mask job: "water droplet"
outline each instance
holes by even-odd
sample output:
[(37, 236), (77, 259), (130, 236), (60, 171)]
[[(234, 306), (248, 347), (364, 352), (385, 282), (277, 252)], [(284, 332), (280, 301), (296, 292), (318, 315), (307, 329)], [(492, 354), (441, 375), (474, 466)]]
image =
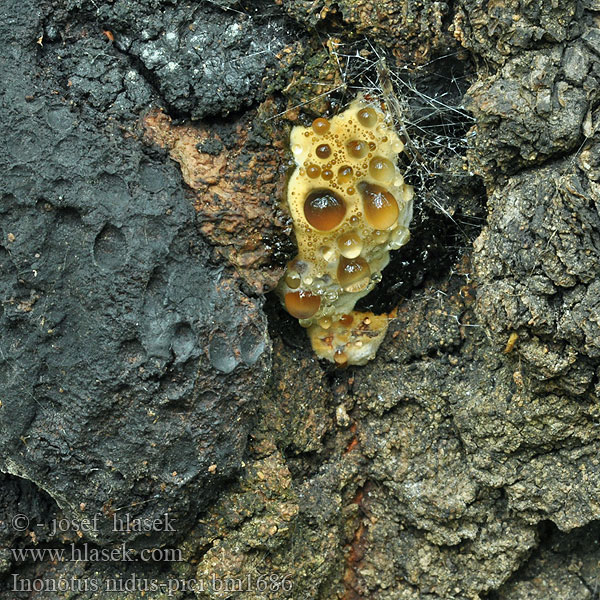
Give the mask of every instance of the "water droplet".
[(404, 144), (399, 140), (394, 140), (391, 146), (393, 151), (398, 153), (402, 151), (404, 148)]
[(331, 317), (325, 316), (327, 317), (322, 317), (318, 322), (320, 326), (324, 329), (329, 329), (332, 323), (332, 321)]
[(317, 178), (320, 174), (321, 170), (319, 166), (312, 164), (311, 164), (307, 166), (306, 170), (306, 174), (307, 174), (309, 178), (313, 179)]
[(344, 219), (346, 212), (346, 208), (344, 200), (332, 191), (328, 189), (318, 189), (310, 192), (306, 197), (304, 204), (304, 214), (308, 223), (316, 229), (322, 231), (330, 231), (339, 225)]
[(393, 163), (389, 160), (380, 156), (376, 156), (370, 161), (369, 168), (369, 174), (375, 179), (383, 183), (389, 183), (392, 179), (395, 173), (395, 169)]
[(365, 141), (361, 140), (352, 140), (347, 143), (347, 148), (348, 152), (352, 157), (357, 158), (362, 158), (366, 156), (368, 152), (368, 145)]
[(293, 271), (289, 271), (286, 275), (285, 282), (287, 286), (291, 289), (296, 289), (300, 286), (301, 280), (300, 276), (297, 272)]
[(350, 314), (345, 314), (340, 317), (339, 322), (343, 327), (349, 327), (353, 322), (353, 316)]
[(343, 351), (339, 350), (337, 351), (336, 351), (334, 355), (334, 359), (335, 363), (339, 366), (346, 365), (348, 358), (347, 356)]
[(354, 259), (348, 259), (341, 256), (337, 271), (337, 276), (341, 286), (347, 291), (352, 292), (362, 291), (369, 285), (371, 272), (367, 261), (362, 258), (358, 257)]
[(340, 251), (343, 256), (350, 259), (358, 257), (362, 251), (363, 245), (361, 238), (356, 232), (352, 231), (340, 235), (337, 239), (337, 244)]
[(351, 180), (353, 175), (353, 171), (352, 166), (344, 165), (339, 168), (337, 178), (338, 183), (342, 184), (347, 183)]
[(299, 291), (286, 293), (284, 299), (286, 309), (291, 315), (299, 319), (307, 319), (313, 316), (320, 308), (321, 298), (318, 296), (306, 291), (301, 290)]
[(367, 107), (358, 111), (357, 116), (359, 123), (365, 127), (370, 128), (374, 126), (377, 122), (377, 114), (375, 110), (371, 107)]
[(397, 221), (399, 214), (399, 210), (397, 202), (393, 195), (389, 191), (383, 187), (378, 185), (368, 183), (363, 181), (359, 183), (357, 187), (362, 195), (366, 219), (370, 225), (376, 229), (382, 230), (388, 228)]
[(312, 126), (313, 131), (317, 134), (322, 135), (326, 134), (330, 128), (330, 124), (328, 120), (324, 118), (318, 118), (313, 121)]
[(323, 159), (328, 158), (331, 154), (331, 149), (329, 145), (327, 144), (321, 144), (315, 148), (315, 153), (319, 158)]
[(336, 254), (335, 250), (331, 247), (327, 246), (321, 246), (320, 251), (321, 255), (325, 261), (330, 262), (335, 258)]

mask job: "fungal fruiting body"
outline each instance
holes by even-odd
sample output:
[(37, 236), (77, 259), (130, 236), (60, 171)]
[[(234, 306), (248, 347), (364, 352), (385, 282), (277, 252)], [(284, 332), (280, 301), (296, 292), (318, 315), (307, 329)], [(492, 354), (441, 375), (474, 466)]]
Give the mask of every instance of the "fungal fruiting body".
[(389, 261), (389, 251), (405, 244), (409, 238), (408, 228), (412, 215), (412, 187), (406, 184), (397, 166), (397, 156), (403, 149), (403, 144), (394, 129), (391, 117), (380, 107), (358, 96), (345, 111), (329, 119), (317, 118), (309, 128), (297, 126), (291, 130), (290, 143), (296, 166), (288, 182), (287, 201), (294, 225), (298, 254), (287, 266), (286, 272), (277, 289), (287, 311), (307, 328), (313, 348), (318, 356), (339, 364), (364, 364), (373, 358), (386, 332), (388, 317), (353, 311), (356, 302), (371, 291), (381, 277), (381, 272)]

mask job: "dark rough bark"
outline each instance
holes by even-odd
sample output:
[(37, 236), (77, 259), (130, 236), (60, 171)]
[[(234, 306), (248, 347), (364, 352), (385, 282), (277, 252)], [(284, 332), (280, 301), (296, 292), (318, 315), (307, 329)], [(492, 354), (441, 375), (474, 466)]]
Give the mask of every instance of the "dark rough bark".
[[(27, 8), (14, 3), (15, 23), (6, 22), (3, 35), (13, 53), (2, 58), (6, 85), (2, 105), (6, 129), (2, 168), (4, 179), (0, 227), (2, 231), (2, 391), (0, 443), (3, 470), (32, 481), (50, 494), (67, 514), (77, 519), (104, 512), (97, 536), (101, 541), (111, 541), (111, 514), (126, 507), (137, 517), (150, 518), (168, 511), (182, 523), (213, 498), (216, 490), (239, 468), (249, 428), (249, 401), (261, 390), (270, 360), (265, 318), (260, 311), (261, 301), (243, 296), (234, 274), (210, 262), (210, 249), (197, 233), (194, 209), (184, 195), (177, 166), (145, 148), (109, 122), (94, 128), (94, 107), (72, 106), (62, 93), (54, 94), (53, 79), (43, 80), (35, 61), (36, 39), (41, 30), (39, 16), (23, 26), (18, 18)], [(77, 58), (87, 62), (90, 56), (83, 52)]]
[[(458, 2), (228, 2), (50, 0), (40, 3), (5, 1), (0, 14), (3, 136), (0, 265), (0, 449), (0, 598), (30, 597), (13, 591), (14, 577), (70, 581), (70, 591), (47, 591), (44, 598), (116, 598), (102, 586), (111, 580), (130, 581), (118, 598), (221, 598), (226, 576), (242, 580), (239, 598), (490, 600), (594, 598), (598, 591), (600, 328), (600, 144), (597, 138), (600, 60), (598, 2)], [(335, 372), (316, 361), (301, 329), (268, 294), (290, 254), (289, 224), (277, 204), (289, 158), (283, 143), (290, 125), (342, 105), (357, 85), (376, 90), (378, 58), (384, 54), (414, 121), (407, 127), (433, 177), (412, 165), (408, 174), (416, 185), (417, 211), (411, 244), (397, 252), (370, 306), (399, 309), (376, 360), (363, 368)], [(130, 548), (159, 547), (182, 551), (178, 560), (120, 561), (16, 560), (14, 548), (113, 549), (126, 542)], [(152, 518), (166, 513), (175, 521), (177, 532), (117, 533), (111, 526), (113, 514)], [(95, 531), (52, 533), (52, 518), (78, 519), (102, 514)], [(426, 98), (437, 94), (446, 107), (417, 128)], [(423, 136), (427, 128), (461, 137), (469, 124), (461, 103), (473, 116), (467, 151), (450, 136)], [(73, 582), (95, 580), (101, 588), (76, 591)], [(26, 514), (31, 527), (19, 532), (12, 518)], [(141, 591), (153, 579), (159, 589)]]

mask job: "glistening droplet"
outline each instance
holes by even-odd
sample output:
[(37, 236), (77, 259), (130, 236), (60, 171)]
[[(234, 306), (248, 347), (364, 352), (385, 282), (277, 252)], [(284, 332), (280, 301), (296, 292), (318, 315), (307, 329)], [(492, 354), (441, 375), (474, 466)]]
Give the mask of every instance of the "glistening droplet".
[(373, 227), (380, 230), (387, 229), (398, 220), (399, 210), (397, 202), (393, 195), (385, 188), (375, 184), (371, 184), (363, 181), (356, 186), (362, 196), (366, 221)]
[(389, 183), (392, 179), (395, 173), (394, 164), (389, 160), (380, 156), (376, 156), (371, 159), (369, 166), (369, 172), (372, 177), (378, 181), (384, 183)]
[(357, 116), (359, 123), (365, 127), (370, 128), (374, 126), (377, 122), (377, 114), (375, 110), (371, 107), (367, 107), (358, 111)]
[(330, 128), (330, 124), (328, 120), (324, 118), (318, 118), (313, 121), (312, 126), (313, 131), (317, 134), (322, 135), (326, 134)]
[(357, 158), (362, 158), (366, 156), (369, 150), (368, 145), (365, 141), (361, 140), (352, 140), (347, 143), (347, 148), (348, 152), (352, 157)]
[(352, 166), (344, 165), (339, 168), (337, 178), (338, 183), (342, 184), (347, 183), (351, 180), (353, 175), (353, 171)]
[(309, 178), (314, 179), (318, 177), (319, 177), (321, 170), (319, 166), (313, 164), (309, 164), (306, 168), (306, 173)]
[(359, 256), (363, 247), (363, 243), (359, 235), (356, 232), (352, 231), (340, 235), (337, 239), (337, 245), (342, 255), (347, 258), (353, 259)]
[(316, 147), (315, 152), (315, 153), (319, 158), (323, 159), (328, 158), (331, 154), (331, 149), (329, 145), (327, 144), (321, 144)]
[(340, 284), (346, 291), (355, 292), (363, 290), (369, 285), (371, 272), (368, 263), (362, 258), (348, 259), (342, 256), (338, 265), (337, 274), (338, 280)]
[(311, 293), (307, 291), (300, 290), (300, 291), (286, 293), (284, 299), (286, 309), (291, 315), (299, 319), (307, 319), (311, 317), (319, 310), (321, 301), (320, 296)]
[(339, 225), (344, 219), (346, 212), (346, 206), (344, 200), (330, 189), (317, 189), (310, 192), (306, 197), (304, 204), (304, 212), (306, 219), (311, 226), (321, 231), (330, 231)]

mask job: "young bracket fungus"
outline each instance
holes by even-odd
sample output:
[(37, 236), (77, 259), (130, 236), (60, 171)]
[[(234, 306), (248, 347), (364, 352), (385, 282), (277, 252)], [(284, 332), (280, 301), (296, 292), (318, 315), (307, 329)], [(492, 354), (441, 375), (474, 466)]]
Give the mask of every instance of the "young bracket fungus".
[(391, 117), (379, 107), (359, 96), (345, 111), (330, 119), (317, 118), (309, 129), (298, 125), (291, 130), (290, 145), (297, 165), (288, 183), (287, 201), (293, 220), (298, 249), (298, 256), (290, 262), (277, 290), (287, 311), (306, 327), (316, 354), (339, 365), (351, 364), (362, 365), (373, 358), (387, 330), (388, 316), (353, 311), (356, 302), (370, 291), (381, 278), (381, 272), (389, 261), (389, 251), (405, 244), (409, 238), (408, 226), (412, 216), (412, 187), (406, 184), (396, 165), (397, 157), (404, 147), (394, 129)]

